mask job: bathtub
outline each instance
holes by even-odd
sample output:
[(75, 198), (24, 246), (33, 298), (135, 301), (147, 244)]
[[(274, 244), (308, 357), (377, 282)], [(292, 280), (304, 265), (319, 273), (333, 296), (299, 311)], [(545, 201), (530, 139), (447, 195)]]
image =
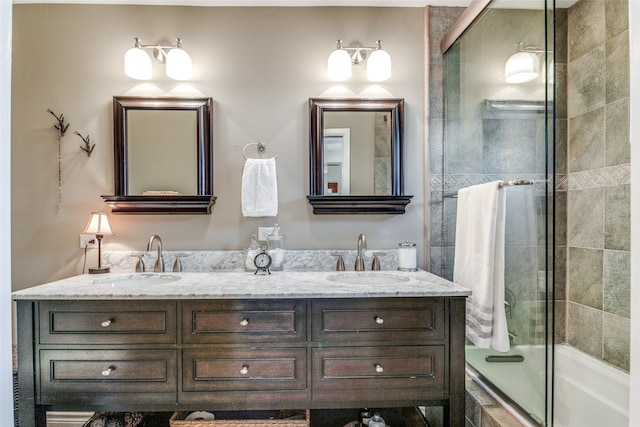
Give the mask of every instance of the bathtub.
[(554, 427), (594, 427), (598, 426), (617, 427), (628, 427), (629, 385), (629, 375), (594, 358), (572, 347), (566, 345), (556, 346), (555, 353), (555, 386)]
[[(568, 345), (555, 345), (555, 376), (554, 427), (627, 427), (628, 421), (629, 375), (598, 360)], [(545, 370), (544, 347), (538, 346), (516, 346), (506, 355), (522, 355), (525, 361), (518, 363), (487, 363), (484, 358), (488, 355), (504, 354), (497, 351), (467, 347), (466, 353), (467, 361), (472, 368), (468, 370), (470, 376), (495, 398), (525, 426), (535, 425), (534, 420), (543, 425), (545, 405), (544, 387), (545, 381)]]

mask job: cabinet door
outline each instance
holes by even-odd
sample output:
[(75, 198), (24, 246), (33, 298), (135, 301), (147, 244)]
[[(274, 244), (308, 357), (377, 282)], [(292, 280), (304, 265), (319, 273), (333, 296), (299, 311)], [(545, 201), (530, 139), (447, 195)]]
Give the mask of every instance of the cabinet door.
[(211, 343), (218, 344), (225, 343), (274, 342), (302, 342), (306, 340), (306, 305), (305, 301), (289, 300), (257, 300), (249, 301), (227, 300), (217, 300), (213, 301), (189, 301), (183, 303), (182, 311), (183, 343)]
[(120, 344), (143, 343), (176, 343), (176, 303), (168, 301), (43, 301), (39, 303), (40, 344)]
[(423, 343), (430, 340), (444, 340), (446, 330), (444, 308), (444, 300), (437, 298), (389, 298), (383, 299), (365, 299), (317, 300), (312, 301), (312, 340), (322, 342), (349, 343), (353, 342), (374, 341), (388, 342), (393, 341), (418, 341)]

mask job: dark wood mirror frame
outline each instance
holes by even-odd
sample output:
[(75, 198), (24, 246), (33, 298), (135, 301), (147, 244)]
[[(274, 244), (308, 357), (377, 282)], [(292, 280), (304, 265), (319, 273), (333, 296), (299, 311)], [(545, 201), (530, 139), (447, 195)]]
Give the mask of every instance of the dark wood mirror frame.
[[(114, 182), (115, 186), (114, 195), (103, 195), (106, 204), (110, 206), (113, 214), (210, 214), (212, 206), (217, 198), (213, 194), (213, 151), (212, 134), (213, 100), (209, 98), (132, 97), (124, 96), (115, 96), (113, 100), (114, 146)], [(192, 110), (196, 112), (197, 132), (197, 195), (159, 196), (128, 195), (128, 132), (127, 111), (142, 110)]]
[[(405, 214), (405, 208), (413, 196), (404, 194), (403, 160), (403, 145), (404, 99), (333, 99), (311, 98), (309, 102), (310, 122), (310, 144), (309, 148), (310, 158), (310, 193), (307, 197), (308, 201), (313, 207), (313, 214)], [(391, 117), (391, 195), (324, 195), (323, 178), (323, 169), (324, 112), (354, 111), (389, 112)]]

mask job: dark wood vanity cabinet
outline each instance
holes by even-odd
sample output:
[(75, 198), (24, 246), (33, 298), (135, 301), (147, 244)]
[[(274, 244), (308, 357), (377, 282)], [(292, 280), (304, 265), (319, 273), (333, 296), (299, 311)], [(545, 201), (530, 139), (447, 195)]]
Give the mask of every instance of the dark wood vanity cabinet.
[(444, 406), (445, 425), (464, 426), (464, 297), (420, 298), (397, 298), (245, 300), (33, 301), (18, 300), (20, 426), (41, 425), (45, 410), (131, 410), (150, 411), (302, 408), (403, 407), (429, 405)]

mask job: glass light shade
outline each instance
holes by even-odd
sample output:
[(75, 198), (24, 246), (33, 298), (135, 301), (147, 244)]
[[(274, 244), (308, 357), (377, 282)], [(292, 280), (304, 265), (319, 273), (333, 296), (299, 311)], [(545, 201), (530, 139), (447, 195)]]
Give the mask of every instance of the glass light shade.
[(330, 55), (327, 62), (328, 78), (333, 81), (344, 81), (351, 77), (352, 73), (352, 67), (351, 58), (348, 52), (343, 49), (335, 49)]
[(166, 57), (166, 73), (168, 77), (177, 80), (190, 80), (192, 77), (192, 60), (187, 52), (180, 48), (173, 48), (168, 53)]
[(83, 233), (83, 234), (100, 235), (111, 235), (115, 234), (111, 230), (107, 215), (107, 213), (101, 212), (92, 212), (90, 218), (90, 219)]
[(374, 82), (380, 82), (389, 79), (391, 75), (391, 59), (389, 53), (382, 49), (375, 49), (370, 55), (367, 61), (367, 80)]
[(531, 81), (539, 77), (540, 63), (538, 55), (530, 52), (518, 52), (510, 56), (505, 65), (505, 81), (508, 83), (523, 83)]
[(147, 53), (142, 49), (137, 47), (133, 47), (126, 52), (124, 59), (125, 74), (132, 78), (140, 80), (147, 80), (151, 79), (152, 73), (152, 68), (151, 59)]

